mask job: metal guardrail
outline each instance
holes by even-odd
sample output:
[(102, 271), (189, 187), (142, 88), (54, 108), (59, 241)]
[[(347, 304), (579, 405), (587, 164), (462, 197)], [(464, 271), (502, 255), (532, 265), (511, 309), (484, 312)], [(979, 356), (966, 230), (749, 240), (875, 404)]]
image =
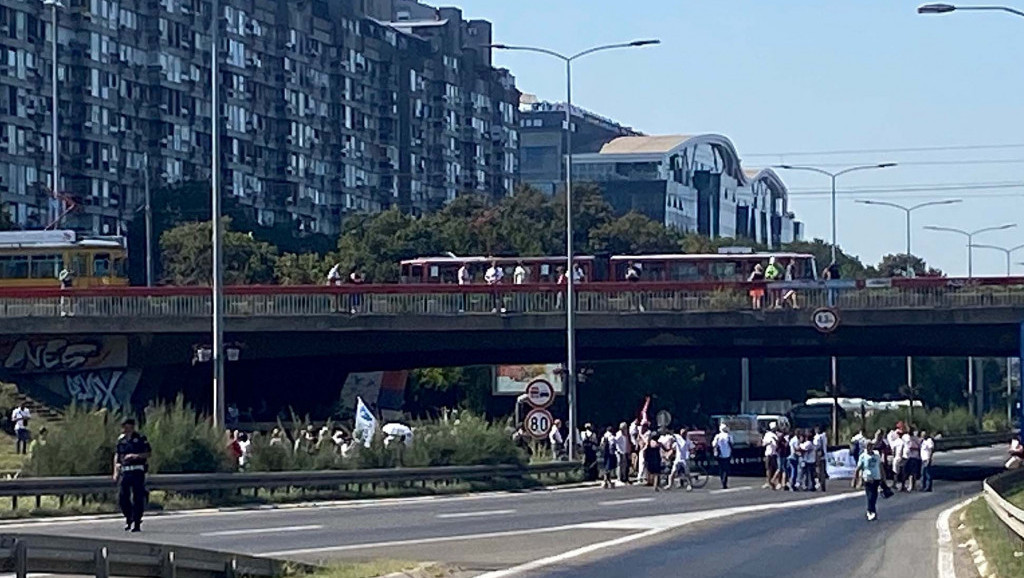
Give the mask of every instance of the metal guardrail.
[[(511, 465), (351, 470), (301, 471), (244, 473), (176, 474), (157, 474), (148, 477), (147, 489), (177, 493), (202, 492), (238, 492), (252, 489), (254, 497), (262, 490), (299, 488), (309, 490), (350, 489), (354, 486), (359, 493), (367, 486), (371, 488), (421, 484), (425, 488), (429, 482), (437, 486), (468, 481), (492, 480), (497, 478), (552, 477), (567, 476), (581, 466), (577, 463), (565, 462), (555, 462), (522, 467)], [(102, 496), (117, 493), (117, 487), (110, 476), (60, 477), (23, 478), (0, 481), (0, 497), (11, 497), (12, 507), (17, 508), (19, 498), (34, 497), (38, 508), (43, 496), (57, 496), (62, 503), (67, 496)]]
[(93, 576), (107, 578), (112, 576), (138, 578), (236, 578), (240, 577), (271, 578), (283, 575), (284, 564), (276, 560), (185, 547), (113, 540), (26, 534), (0, 534), (0, 562), (5, 572), (14, 572), (17, 578), (26, 578), (30, 573)]
[(987, 479), (983, 482), (984, 497), (989, 508), (1001, 521), (1012, 539), (1020, 545), (1024, 545), (1024, 510), (1009, 502), (1002, 496), (1011, 488), (1024, 486), (1024, 468), (1004, 472)]
[(939, 452), (960, 449), (979, 447), (1004, 443), (1008, 443), (1016, 434), (1007, 430), (1006, 432), (989, 432), (974, 434), (947, 436), (935, 439), (935, 451)]

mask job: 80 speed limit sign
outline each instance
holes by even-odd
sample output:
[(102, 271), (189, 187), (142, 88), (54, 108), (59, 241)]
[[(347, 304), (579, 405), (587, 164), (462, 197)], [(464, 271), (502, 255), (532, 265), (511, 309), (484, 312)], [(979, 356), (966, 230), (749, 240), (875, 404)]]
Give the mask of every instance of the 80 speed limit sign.
[(527, 432), (536, 439), (543, 439), (547, 437), (553, 424), (553, 418), (550, 412), (545, 409), (536, 408), (525, 415), (524, 424)]

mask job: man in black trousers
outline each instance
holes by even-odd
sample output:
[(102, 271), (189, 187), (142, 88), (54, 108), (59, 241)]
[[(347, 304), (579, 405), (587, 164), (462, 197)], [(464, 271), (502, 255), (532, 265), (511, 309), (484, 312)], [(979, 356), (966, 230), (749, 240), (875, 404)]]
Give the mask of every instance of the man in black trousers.
[(114, 460), (114, 479), (119, 483), (119, 502), (121, 510), (126, 520), (125, 531), (140, 532), (142, 519), (146, 503), (145, 477), (151, 452), (151, 447), (147, 439), (137, 431), (135, 420), (129, 418), (122, 421), (122, 433), (117, 442)]

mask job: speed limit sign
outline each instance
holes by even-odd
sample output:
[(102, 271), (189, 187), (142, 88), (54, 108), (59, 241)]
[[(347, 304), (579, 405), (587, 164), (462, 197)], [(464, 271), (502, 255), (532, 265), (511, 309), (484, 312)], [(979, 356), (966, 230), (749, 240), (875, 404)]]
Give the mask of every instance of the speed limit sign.
[(551, 413), (545, 409), (537, 408), (527, 413), (524, 420), (524, 424), (528, 433), (536, 439), (543, 439), (547, 437), (553, 424), (553, 418)]

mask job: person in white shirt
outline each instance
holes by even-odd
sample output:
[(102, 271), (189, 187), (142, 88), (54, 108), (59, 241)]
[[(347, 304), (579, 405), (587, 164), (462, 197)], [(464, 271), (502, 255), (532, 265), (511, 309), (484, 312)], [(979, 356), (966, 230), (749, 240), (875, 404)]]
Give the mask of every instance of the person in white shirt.
[(693, 448), (693, 443), (687, 437), (687, 432), (686, 428), (682, 428), (679, 433), (672, 436), (672, 447), (674, 454), (674, 459), (668, 482), (668, 489), (672, 489), (676, 481), (682, 475), (680, 482), (680, 487), (686, 486), (686, 491), (692, 491), (692, 478), (689, 466), (689, 461)]
[(771, 422), (769, 429), (764, 435), (762, 441), (762, 446), (764, 449), (764, 457), (766, 481), (762, 488), (776, 490), (775, 479), (778, 474), (779, 469), (778, 462), (778, 453), (779, 441), (776, 422)]
[(632, 444), (628, 425), (623, 421), (614, 437), (618, 469), (618, 478), (620, 482), (626, 484), (629, 482), (629, 478), (631, 463)]
[(800, 445), (801, 441), (799, 431), (794, 431), (793, 435), (788, 439), (789, 453), (787, 459), (788, 477), (791, 491), (798, 491), (802, 486), (802, 475)]
[(720, 480), (722, 489), (728, 489), (728, 480), (731, 462), (731, 456), (734, 443), (727, 424), (722, 423), (719, 427), (719, 433), (713, 438), (712, 445), (713, 451), (718, 463)]
[(815, 467), (818, 484), (822, 492), (826, 491), (827, 472), (826, 465), (826, 461), (828, 449), (828, 440), (823, 428), (819, 426), (816, 431), (817, 432), (813, 440), (815, 451)]
[(922, 491), (931, 493), (933, 484), (931, 470), (934, 451), (934, 439), (925, 431), (920, 432), (921, 444), (920, 450), (921, 468), (921, 475)]
[(904, 470), (905, 462), (903, 434), (901, 427), (902, 423), (895, 432), (890, 432), (888, 439), (889, 446), (893, 456), (892, 461), (893, 478), (896, 486), (900, 491), (905, 491), (905, 474)]
[[(485, 273), (485, 281), (489, 286), (496, 287), (502, 283), (504, 276), (504, 270), (494, 261)], [(506, 310), (503, 303), (503, 296), (496, 290), (492, 292), (492, 313), (500, 312), (505, 314)]]
[(919, 436), (919, 432), (909, 432), (903, 436), (904, 472), (904, 476), (907, 482), (907, 491), (914, 491), (916, 487), (916, 482), (920, 478), (921, 462), (921, 442)]
[(524, 266), (522, 262), (519, 262), (515, 268), (513, 274), (513, 281), (515, 285), (522, 285), (526, 283), (528, 274), (527, 270)]
[(11, 421), (14, 422), (14, 427), (16, 438), (16, 453), (22, 455), (27, 454), (29, 442), (31, 437), (29, 427), (29, 421), (31, 417), (31, 413), (24, 402), (12, 411)]
[(580, 265), (576, 263), (573, 268), (573, 279), (574, 283), (582, 283), (586, 281), (586, 277), (584, 272)]
[(556, 419), (551, 428), (549, 435), (549, 440), (554, 458), (554, 459), (559, 460), (565, 455), (565, 448), (564, 439), (561, 430), (562, 424), (561, 420)]
[(644, 422), (639, 424), (637, 435), (637, 441), (634, 447), (637, 453), (637, 485), (643, 485), (647, 483), (647, 473), (645, 451), (649, 444), (651, 437), (651, 431), (648, 423)]
[(340, 271), (341, 269), (341, 263), (336, 263), (329, 271), (327, 277), (327, 285), (342, 285), (342, 279)]
[(252, 443), (247, 434), (243, 433), (240, 433), (237, 439), (239, 452), (238, 463), (240, 471), (245, 471), (247, 468), (251, 459), (251, 443)]
[(803, 473), (803, 489), (806, 491), (815, 491), (816, 457), (816, 452), (812, 436), (810, 435), (804, 435), (800, 444), (801, 462)]

